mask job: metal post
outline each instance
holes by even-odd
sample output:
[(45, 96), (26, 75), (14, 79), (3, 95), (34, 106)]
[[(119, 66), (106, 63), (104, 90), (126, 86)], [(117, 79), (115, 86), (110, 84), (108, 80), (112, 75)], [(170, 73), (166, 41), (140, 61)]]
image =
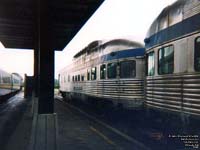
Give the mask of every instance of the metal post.
[(34, 51), (34, 93), (35, 95), (33, 96), (38, 97), (38, 77), (39, 65), (38, 67), (39, 63), (38, 60), (39, 62), (38, 50), (39, 52), (38, 48), (35, 48)]
[(54, 52), (51, 45), (52, 41), (51, 32), (51, 24), (49, 12), (48, 7), (48, 0), (38, 0), (39, 12), (39, 21), (38, 19), (39, 27), (38, 31), (39, 35), (38, 37), (39, 53), (39, 94), (38, 109), (38, 113), (41, 114), (46, 114), (53, 113), (54, 111)]

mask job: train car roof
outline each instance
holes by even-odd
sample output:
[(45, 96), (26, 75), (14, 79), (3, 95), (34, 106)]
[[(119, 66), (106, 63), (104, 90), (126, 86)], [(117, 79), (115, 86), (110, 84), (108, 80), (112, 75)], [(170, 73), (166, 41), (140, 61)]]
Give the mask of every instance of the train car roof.
[(9, 73), (1, 69), (0, 70), (0, 74), (5, 74), (3, 75), (11, 76), (11, 74), (18, 78), (23, 79), (21, 75), (17, 73)]
[(11, 75), (9, 73), (1, 69), (0, 70), (1, 75), (2, 73), (6, 75)]
[(125, 45), (136, 48), (140, 48), (145, 47), (140, 43), (135, 41), (124, 39), (112, 39), (114, 40), (109, 40), (105, 41), (107, 40), (103, 41), (99, 40), (91, 42), (90, 44), (80, 51), (75, 55), (74, 54), (74, 58), (77, 58), (82, 55), (86, 53), (89, 54), (92, 52), (96, 51), (100, 49), (104, 49), (109, 46)]
[(200, 13), (197, 11), (195, 12), (194, 8), (198, 5), (197, 4), (199, 5), (200, 1), (198, 0), (177, 0), (177, 1), (163, 9), (162, 11), (154, 21), (151, 25), (147, 33), (146, 38), (146, 39), (158, 32), (162, 30), (179, 22), (180, 22), (188, 17), (189, 17), (195, 14), (196, 13)]
[(92, 50), (94, 50), (98, 48), (98, 46), (103, 42), (99, 40), (95, 40), (97, 41), (94, 41), (89, 44), (84, 48), (80, 51), (74, 55), (74, 58), (76, 58)]
[(13, 73), (11, 74), (21, 79), (23, 79), (23, 78), (20, 74), (16, 73)]
[(124, 39), (115, 39), (113, 40), (107, 41), (101, 44), (100, 47), (101, 48), (106, 48), (108, 46), (113, 46), (122, 45), (126, 45), (132, 47), (139, 48), (144, 46), (140, 43), (135, 41)]

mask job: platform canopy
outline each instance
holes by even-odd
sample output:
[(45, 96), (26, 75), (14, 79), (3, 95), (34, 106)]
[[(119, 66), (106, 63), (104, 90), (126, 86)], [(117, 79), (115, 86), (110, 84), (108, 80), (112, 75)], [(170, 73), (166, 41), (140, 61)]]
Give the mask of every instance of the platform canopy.
[[(0, 40), (5, 47), (8, 48), (30, 49), (34, 49), (35, 40), (35, 34), (37, 30), (38, 16), (37, 6), (38, 4), (37, 0), (0, 0)], [(55, 50), (62, 50), (67, 44), (75, 35), (89, 18), (101, 4), (105, 0), (49, 0), (47, 4), (48, 8), (48, 16), (51, 21), (50, 22), (49, 29), (52, 35), (53, 39), (52, 48)]]

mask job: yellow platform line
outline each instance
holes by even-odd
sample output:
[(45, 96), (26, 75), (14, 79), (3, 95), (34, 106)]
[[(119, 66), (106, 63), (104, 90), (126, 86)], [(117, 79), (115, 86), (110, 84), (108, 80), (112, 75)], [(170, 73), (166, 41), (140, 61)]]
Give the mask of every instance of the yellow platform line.
[(108, 143), (114, 146), (116, 146), (116, 144), (110, 139), (102, 133), (95, 128), (91, 126), (89, 127), (90, 129), (91, 130), (101, 137)]

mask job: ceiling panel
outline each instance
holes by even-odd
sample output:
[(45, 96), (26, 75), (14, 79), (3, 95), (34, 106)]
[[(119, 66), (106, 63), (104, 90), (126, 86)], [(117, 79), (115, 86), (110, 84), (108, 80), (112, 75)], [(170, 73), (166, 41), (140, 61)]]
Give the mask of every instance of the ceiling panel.
[[(35, 0), (0, 0), (0, 40), (5, 47), (8, 48), (32, 49), (34, 49), (35, 37), (37, 17), (37, 12)], [(50, 11), (48, 17), (52, 18), (51, 19), (51, 30), (53, 37), (53, 50), (62, 50), (70, 41), (94, 12), (102, 4), (103, 0), (49, 0), (47, 5)]]

